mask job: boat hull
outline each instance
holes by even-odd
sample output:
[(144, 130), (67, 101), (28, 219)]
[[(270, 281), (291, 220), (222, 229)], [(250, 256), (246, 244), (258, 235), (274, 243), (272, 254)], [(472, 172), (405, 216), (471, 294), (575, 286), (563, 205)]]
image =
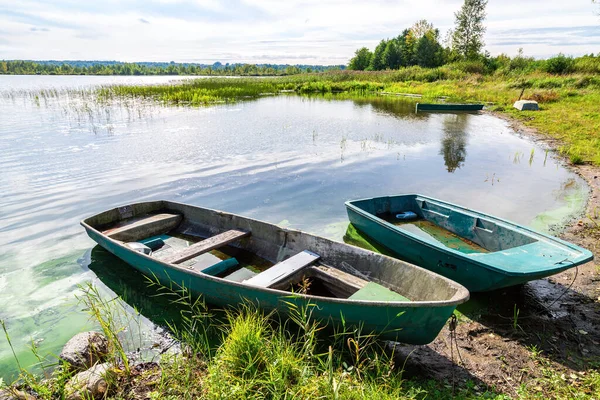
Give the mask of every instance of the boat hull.
[(422, 103), (417, 103), (416, 108), (417, 112), (421, 111), (438, 112), (454, 112), (458, 111), (467, 112), (473, 112), (482, 110), (484, 106), (483, 104), (448, 104), (434, 103), (430, 104)]
[[(361, 233), (388, 249), (395, 257), (417, 265), (444, 276), (463, 285), (472, 292), (483, 292), (521, 284), (555, 274), (589, 261), (594, 257), (586, 250), (560, 240), (512, 223), (449, 203), (419, 195), (402, 195), (352, 201), (346, 203), (349, 220)], [(424, 240), (378, 217), (372, 212), (365, 210), (372, 206), (371, 211), (378, 209), (382, 210), (400, 198), (407, 198), (405, 207), (412, 207), (411, 200), (426, 200), (446, 206), (448, 215), (442, 215), (445, 223), (452, 223), (453, 212), (463, 217), (461, 222), (465, 229), (473, 229), (474, 220), (493, 222), (507, 231), (511, 228), (516, 232), (527, 236), (522, 245), (483, 254), (468, 254)], [(415, 212), (422, 216), (422, 211), (415, 207)], [(568, 258), (568, 262), (561, 262), (561, 256)], [(433, 211), (440, 217), (441, 213)]]
[[(277, 310), (284, 313), (288, 312), (290, 303), (299, 306), (313, 305), (313, 317), (334, 325), (359, 326), (366, 332), (378, 332), (382, 338), (415, 344), (425, 344), (431, 342), (438, 334), (458, 304), (468, 300), (468, 291), (450, 281), (438, 281), (443, 277), (433, 277), (433, 281), (446, 286), (456, 293), (444, 300), (380, 303), (294, 294), (285, 291), (255, 287), (199, 273), (173, 265), (131, 250), (120, 243), (104, 235), (84, 220), (82, 224), (90, 237), (102, 247), (140, 272), (165, 286), (185, 286), (196, 296), (203, 296), (208, 303), (224, 307), (235, 306), (249, 301), (266, 310)], [(322, 255), (324, 260), (347, 259), (356, 265), (364, 263), (381, 264), (381, 268), (415, 269), (402, 271), (407, 277), (413, 275), (416, 280), (422, 275), (419, 268), (405, 263), (397, 264), (397, 260), (351, 246), (346, 245), (308, 234), (225, 213), (193, 207), (211, 215), (212, 223), (242, 227), (256, 233), (257, 241), (270, 237), (276, 244), (278, 254), (285, 254), (288, 246), (312, 250)], [(186, 210), (189, 206), (166, 202), (177, 210)]]

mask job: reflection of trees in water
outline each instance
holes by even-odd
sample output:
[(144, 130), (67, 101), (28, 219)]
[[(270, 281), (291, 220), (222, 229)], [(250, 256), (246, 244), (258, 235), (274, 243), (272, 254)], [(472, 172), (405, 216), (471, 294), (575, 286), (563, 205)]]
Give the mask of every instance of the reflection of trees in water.
[(416, 100), (397, 96), (369, 96), (362, 98), (354, 98), (352, 99), (355, 105), (359, 107), (370, 105), (373, 109), (373, 110), (384, 114), (403, 119), (425, 119), (429, 116), (424, 113), (416, 113), (415, 110)]
[(448, 172), (453, 172), (464, 165), (467, 153), (466, 149), (468, 136), (466, 129), (469, 115), (465, 114), (447, 114), (449, 115), (444, 115), (443, 124), (444, 133), (441, 142), (442, 147), (439, 154), (443, 156), (446, 167)]

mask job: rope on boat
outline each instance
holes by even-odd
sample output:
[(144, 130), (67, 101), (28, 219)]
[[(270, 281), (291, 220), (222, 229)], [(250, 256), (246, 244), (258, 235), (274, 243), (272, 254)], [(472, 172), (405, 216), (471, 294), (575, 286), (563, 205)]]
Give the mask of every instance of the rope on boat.
[[(575, 270), (575, 274), (573, 279), (569, 285), (564, 289), (562, 293), (547, 306), (543, 304), (539, 300), (535, 300), (538, 305), (549, 313), (551, 314), (553, 312), (549, 309), (560, 300), (571, 288), (575, 282), (577, 278), (578, 274), (578, 265)], [(528, 316), (520, 316), (519, 319), (521, 320), (533, 318), (537, 318), (537, 315), (530, 315)], [(497, 314), (498, 317), (504, 319), (508, 319), (512, 320), (515, 317), (507, 317)]]
[(578, 266), (577, 266), (575, 271), (575, 275), (572, 281), (568, 287), (551, 303), (546, 307), (547, 306), (542, 305), (542, 307), (546, 308), (547, 311), (549, 311), (549, 308), (553, 305), (569, 291), (575, 282), (576, 279), (578, 275)]
[(455, 388), (455, 370), (458, 365), (454, 360), (454, 354), (453, 347), (456, 347), (456, 351), (461, 364), (465, 366), (465, 364), (460, 353), (456, 335), (456, 329), (458, 322), (456, 315), (452, 313), (450, 320), (449, 326), (450, 336), (451, 361), (453, 365), (452, 368), (452, 395), (454, 398)]

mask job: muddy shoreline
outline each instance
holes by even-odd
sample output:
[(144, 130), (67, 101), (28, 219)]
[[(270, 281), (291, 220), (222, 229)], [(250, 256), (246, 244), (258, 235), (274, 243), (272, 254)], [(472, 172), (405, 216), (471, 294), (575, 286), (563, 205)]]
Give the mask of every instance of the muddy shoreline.
[(561, 142), (546, 136), (505, 114), (494, 112), (486, 112), (507, 121), (516, 134), (527, 136), (546, 147), (562, 160), (565, 166), (580, 176), (587, 182), (590, 191), (584, 215), (570, 222), (556, 233), (558, 237), (588, 249), (594, 253), (596, 260), (545, 279), (530, 282), (522, 286), (509, 288), (493, 292), (472, 294), (470, 306), (458, 308), (462, 314), (453, 341), (448, 326), (431, 344), (424, 346), (398, 346), (399, 359), (406, 362), (406, 374), (418, 378), (442, 380), (458, 386), (474, 384), (483, 391), (491, 388), (516, 397), (521, 387), (525, 386), (545, 397), (552, 397), (552, 391), (543, 383), (550, 369), (567, 385), (577, 386), (585, 377), (589, 368), (599, 368), (600, 352), (600, 293), (600, 230), (595, 217), (600, 211), (600, 167), (589, 165), (573, 165), (556, 151)]

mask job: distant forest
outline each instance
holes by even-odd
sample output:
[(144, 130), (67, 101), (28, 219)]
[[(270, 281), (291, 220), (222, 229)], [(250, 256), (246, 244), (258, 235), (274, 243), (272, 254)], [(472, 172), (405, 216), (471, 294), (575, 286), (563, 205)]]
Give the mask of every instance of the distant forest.
[(231, 75), (258, 76), (290, 75), (304, 73), (321, 72), (344, 69), (344, 65), (332, 66), (272, 64), (244, 64), (240, 63), (230, 64), (223, 64), (219, 62), (212, 64), (180, 63), (170, 62), (145, 62), (127, 63), (115, 61), (53, 61), (1, 60), (0, 65), (0, 74), (19, 75), (204, 75), (227, 76)]

